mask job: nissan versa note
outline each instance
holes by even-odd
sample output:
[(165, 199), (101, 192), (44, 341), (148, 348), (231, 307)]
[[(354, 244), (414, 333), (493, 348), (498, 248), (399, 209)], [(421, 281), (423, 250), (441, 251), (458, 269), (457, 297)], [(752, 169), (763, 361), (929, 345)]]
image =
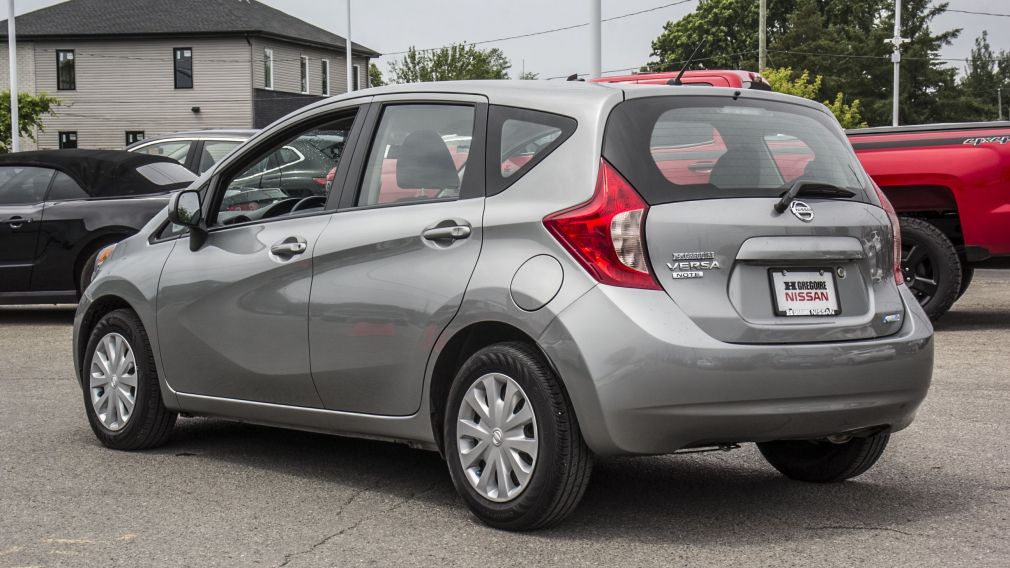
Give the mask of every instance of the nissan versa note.
[[(207, 172), (135, 236), (103, 251), (75, 318), (74, 349), (88, 420), (100, 442), (114, 449), (139, 450), (165, 443), (178, 414), (219, 417), (320, 432), (392, 440), (442, 452), (455, 487), (475, 515), (492, 526), (516, 531), (557, 523), (574, 509), (588, 484), (593, 456), (670, 453), (755, 442), (769, 463), (787, 477), (808, 482), (836, 482), (862, 474), (879, 459), (891, 434), (909, 425), (931, 381), (933, 344), (931, 324), (900, 278), (898, 225), (889, 203), (863, 171), (837, 122), (821, 104), (765, 91), (519, 81), (400, 85), (361, 91), (314, 104), (273, 124)], [(297, 198), (247, 183), (265, 157), (304, 138), (342, 140), (330, 163), (319, 162), (319, 177), (336, 170), (325, 194)], [(252, 193), (239, 211), (226, 204)]]

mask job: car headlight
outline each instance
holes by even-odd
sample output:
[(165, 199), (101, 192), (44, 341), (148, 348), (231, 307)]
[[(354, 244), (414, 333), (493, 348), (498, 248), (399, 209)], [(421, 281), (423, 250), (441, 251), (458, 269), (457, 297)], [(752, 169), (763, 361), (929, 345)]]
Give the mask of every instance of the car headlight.
[(109, 245), (100, 250), (96, 258), (92, 275), (92, 280), (96, 277), (100, 269), (112, 255), (118, 244), (113, 244)]

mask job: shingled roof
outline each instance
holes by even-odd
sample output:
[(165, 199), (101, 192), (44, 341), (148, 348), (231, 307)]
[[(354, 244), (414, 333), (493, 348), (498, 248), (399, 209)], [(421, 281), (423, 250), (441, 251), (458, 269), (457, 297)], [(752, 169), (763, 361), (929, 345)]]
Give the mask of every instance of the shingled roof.
[[(346, 39), (255, 0), (70, 0), (65, 2), (17, 16), (17, 37), (28, 39), (56, 39), (85, 38), (195, 36), (248, 35), (275, 38), (302, 44), (344, 50)], [(381, 54), (355, 42), (352, 47), (354, 53), (374, 57)], [(320, 1), (320, 14), (337, 18), (333, 4)], [(0, 25), (0, 38), (7, 38), (7, 25), (5, 19)], [(329, 4), (331, 9), (322, 8)]]

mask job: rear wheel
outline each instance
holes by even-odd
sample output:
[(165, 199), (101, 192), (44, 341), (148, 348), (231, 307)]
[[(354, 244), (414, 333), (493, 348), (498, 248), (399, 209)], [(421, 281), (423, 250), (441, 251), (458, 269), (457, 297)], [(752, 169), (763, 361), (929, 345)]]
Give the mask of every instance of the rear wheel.
[(835, 443), (825, 440), (788, 440), (759, 443), (758, 446), (765, 459), (776, 469), (785, 476), (795, 480), (818, 483), (838, 482), (855, 477), (865, 472), (877, 462), (886, 447), (889, 437), (889, 433), (883, 432), (871, 436), (851, 439), (843, 443)]
[(900, 221), (902, 244), (902, 269), (906, 283), (930, 319), (936, 320), (946, 313), (957, 299), (962, 286), (962, 265), (953, 244), (939, 229), (924, 220), (903, 216)]
[(583, 440), (575, 417), (557, 378), (538, 352), (523, 343), (512, 342), (498, 344), (482, 349), (469, 358), (457, 374), (450, 391), (444, 426), (447, 462), (454, 485), (472, 512), (486, 524), (505, 530), (526, 530), (542, 528), (561, 521), (577, 506), (588, 483), (591, 467), (590, 453)]
[(150, 448), (163, 444), (167, 439), (178, 415), (167, 409), (162, 402), (159, 382), (148, 338), (140, 320), (132, 311), (121, 309), (106, 314), (97, 324), (91, 334), (86, 350), (81, 380), (87, 417), (94, 433), (101, 443), (108, 447), (121, 450), (134, 450)]

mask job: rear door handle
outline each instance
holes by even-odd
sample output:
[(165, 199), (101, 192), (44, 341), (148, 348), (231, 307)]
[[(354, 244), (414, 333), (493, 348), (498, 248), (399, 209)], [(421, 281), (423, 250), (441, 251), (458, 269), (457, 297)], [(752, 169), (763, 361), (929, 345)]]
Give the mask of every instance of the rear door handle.
[(471, 234), (471, 227), (464, 225), (455, 225), (453, 226), (435, 227), (422, 232), (423, 238), (434, 241), (443, 240), (458, 240), (468, 238)]
[(33, 222), (31, 218), (26, 218), (19, 216), (11, 216), (7, 221), (11, 229), (17, 229), (21, 228), (24, 224)]
[(295, 237), (290, 237), (279, 243), (273, 245), (270, 249), (271, 254), (280, 257), (292, 257), (304, 253), (307, 249), (307, 242), (301, 238)]

